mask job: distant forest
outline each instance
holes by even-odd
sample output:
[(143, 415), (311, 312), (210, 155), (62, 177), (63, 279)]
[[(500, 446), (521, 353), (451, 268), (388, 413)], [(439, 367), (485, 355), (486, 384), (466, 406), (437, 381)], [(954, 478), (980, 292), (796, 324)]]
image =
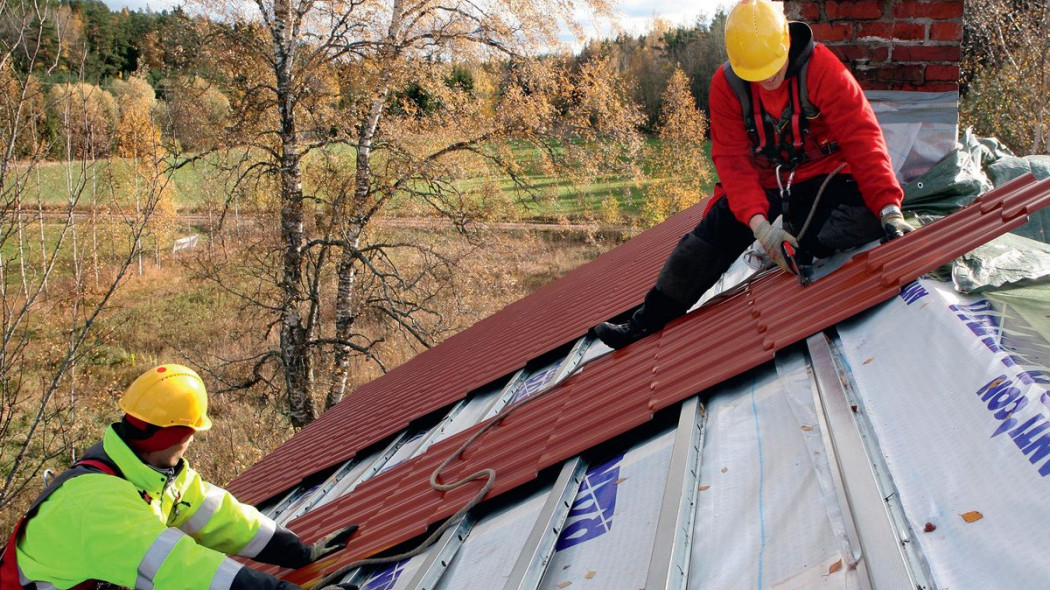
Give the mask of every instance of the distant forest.
[[(178, 7), (170, 11), (112, 11), (101, 0), (75, 0), (58, 2), (55, 16), (43, 24), (42, 49), (35, 74), (43, 84), (82, 82), (108, 88), (114, 79), (126, 79), (134, 73), (142, 74), (156, 91), (158, 99), (165, 100), (168, 83), (176, 77), (203, 77), (222, 85), (220, 72), (207, 73), (207, 64), (199, 57), (207, 53), (203, 45), (209, 42), (198, 25), (200, 18)], [(700, 109), (707, 111), (707, 85), (712, 75), (726, 57), (722, 43), (725, 12), (718, 12), (711, 21), (700, 21), (690, 26), (674, 26), (655, 18), (649, 31), (641, 35), (621, 35), (611, 39), (592, 41), (577, 55), (568, 59), (577, 65), (599, 56), (611, 56), (626, 80), (633, 80), (633, 98), (641, 105), (646, 116), (645, 130), (652, 132), (659, 116), (662, 95), (677, 64), (691, 80), (691, 90)], [(469, 84), (470, 70), (464, 67), (459, 74)], [(415, 92), (414, 88), (404, 88), (400, 97)]]
[[(152, 85), (161, 104), (188, 87), (209, 95), (207, 108), (221, 111), (228, 88), (237, 82), (225, 79), (224, 65), (215, 61), (215, 38), (230, 35), (216, 33), (216, 29), (235, 26), (227, 23), (209, 22), (180, 8), (162, 12), (122, 10), (114, 13), (101, 0), (43, 1), (55, 14), (42, 26), (41, 51), (32, 73), (46, 88), (55, 84), (84, 83), (111, 90), (112, 81), (136, 74)], [(966, 4), (964, 55), (961, 84), (963, 126), (974, 126), (978, 134), (998, 137), (1020, 153), (1046, 152), (1048, 108), (1042, 98), (1050, 84), (1050, 67), (1045, 59), (1050, 30), (1046, 4), (1011, 5), (1005, 0), (968, 0)], [(655, 17), (646, 33), (590, 42), (576, 55), (549, 56), (578, 71), (581, 65), (596, 58), (610, 58), (644, 116), (639, 131), (655, 133), (663, 99), (673, 72), (679, 67), (688, 78), (697, 107), (707, 113), (708, 85), (715, 70), (726, 59), (723, 43), (724, 11), (688, 26), (674, 26)], [(437, 106), (418, 85), (409, 84), (391, 95), (398, 100), (413, 99), (424, 114)], [(472, 84), (474, 64), (457, 64), (457, 84)], [(187, 138), (186, 147), (195, 148), (193, 138)], [(214, 123), (219, 114), (208, 114)]]

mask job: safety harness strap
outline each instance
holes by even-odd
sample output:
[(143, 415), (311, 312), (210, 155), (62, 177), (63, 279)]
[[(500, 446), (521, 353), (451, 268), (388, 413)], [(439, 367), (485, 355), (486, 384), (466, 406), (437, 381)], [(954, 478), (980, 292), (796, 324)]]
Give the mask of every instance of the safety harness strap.
[(812, 33), (804, 23), (791, 23), (793, 44), (797, 36), (799, 42), (797, 47), (793, 47), (787, 74), (790, 98), (788, 104), (778, 119), (764, 112), (759, 101), (753, 99), (751, 83), (743, 80), (736, 74), (728, 60), (722, 68), (727, 82), (739, 101), (745, 127), (758, 163), (766, 167), (780, 166), (792, 170), (803, 162), (817, 160), (838, 151), (838, 144), (833, 141), (818, 143), (809, 133), (808, 122), (820, 117), (820, 110), (809, 100), (807, 83), (809, 62), (814, 49)]

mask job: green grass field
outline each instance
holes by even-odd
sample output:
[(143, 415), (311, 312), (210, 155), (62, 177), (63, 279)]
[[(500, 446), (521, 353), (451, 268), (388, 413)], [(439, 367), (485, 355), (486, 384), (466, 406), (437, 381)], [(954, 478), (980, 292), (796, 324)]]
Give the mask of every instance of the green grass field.
[[(629, 178), (604, 177), (581, 184), (568, 179), (549, 175), (537, 164), (525, 166), (525, 176), (531, 189), (528, 193), (518, 192), (510, 178), (503, 178), (498, 186), (508, 198), (493, 214), (498, 218), (502, 217), (526, 220), (578, 219), (594, 213), (605, 199), (617, 198), (621, 215), (629, 219), (638, 216), (643, 201), (648, 181)], [(101, 201), (114, 196), (119, 200), (126, 201), (126, 196), (109, 194), (126, 190), (105, 180), (113, 176), (128, 175), (134, 163), (124, 159), (112, 159), (67, 163), (47, 162), (37, 165), (28, 175), (24, 202), (36, 204), (40, 200), (47, 209), (63, 209), (69, 201), (71, 192), (87, 178), (78, 206), (82, 210), (90, 209), (93, 189)], [(213, 155), (203, 160), (186, 164), (171, 171), (170, 180), (175, 196), (177, 209), (183, 212), (200, 211), (212, 203), (225, 201), (225, 183), (215, 177), (215, 159), (222, 156)], [(385, 212), (389, 215), (418, 215), (418, 209), (405, 200), (395, 203)], [(515, 147), (515, 156), (526, 162), (539, 162), (534, 148)], [(307, 194), (315, 193), (318, 187), (311, 185), (310, 174), (304, 175), (304, 189)], [(304, 159), (304, 169), (308, 169), (318, 156), (311, 155)], [(481, 180), (461, 182), (461, 188), (470, 188)], [(648, 171), (648, 162), (643, 162), (641, 168)], [(650, 144), (660, 140), (650, 139)]]

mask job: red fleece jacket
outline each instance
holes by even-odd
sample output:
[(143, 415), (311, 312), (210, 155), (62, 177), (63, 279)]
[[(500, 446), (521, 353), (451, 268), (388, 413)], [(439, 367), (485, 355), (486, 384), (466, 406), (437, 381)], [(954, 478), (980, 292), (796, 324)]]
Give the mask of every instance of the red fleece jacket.
[[(841, 173), (854, 175), (866, 205), (877, 215), (887, 204), (901, 205), (903, 191), (895, 176), (883, 134), (872, 109), (857, 82), (841, 62), (824, 45), (816, 43), (811, 57), (808, 72), (808, 98), (820, 110), (820, 116), (809, 123), (809, 129), (818, 138), (826, 137), (837, 141), (841, 151), (816, 161), (803, 163), (796, 170), (795, 183), (829, 173), (844, 162), (848, 165)], [(757, 213), (768, 217), (769, 204), (764, 190), (778, 188), (774, 170), (757, 167), (752, 154), (752, 146), (746, 131), (739, 101), (726, 80), (721, 66), (713, 77), (710, 92), (712, 155), (718, 176), (728, 197), (731, 210), (739, 221), (746, 224)], [(752, 83), (752, 96), (761, 102), (764, 109), (778, 119), (788, 103), (790, 84), (784, 83), (775, 91), (765, 91), (758, 83)]]

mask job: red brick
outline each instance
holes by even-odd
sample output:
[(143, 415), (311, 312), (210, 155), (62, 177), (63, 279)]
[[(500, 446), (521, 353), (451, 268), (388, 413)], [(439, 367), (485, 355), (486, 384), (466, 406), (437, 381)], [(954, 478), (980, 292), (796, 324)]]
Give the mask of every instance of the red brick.
[(816, 41), (827, 43), (839, 42), (852, 40), (853, 36), (853, 26), (848, 23), (813, 23), (811, 26)]
[(961, 18), (963, 14), (963, 0), (938, 0), (930, 2), (921, 2), (914, 0), (903, 0), (894, 7), (893, 16), (897, 18), (918, 18), (922, 17), (934, 19), (954, 19)]
[(926, 39), (926, 24), (919, 22), (866, 22), (858, 25), (856, 38), (860, 39), (868, 37), (872, 37), (884, 39), (921, 41)]
[(808, 1), (792, 1), (784, 3), (784, 7), (785, 13), (790, 20), (800, 20), (806, 22), (812, 23), (820, 20), (821, 11), (819, 2), (807, 0)]
[(877, 68), (876, 79), (884, 81), (898, 81), (916, 83), (920, 83), (924, 81), (923, 70), (923, 66), (917, 65), (888, 65)]
[(958, 45), (939, 45), (931, 46), (925, 45), (921, 46), (917, 45), (898, 45), (893, 47), (892, 57), (894, 62), (959, 62), (961, 59), (961, 47)]
[(842, 61), (848, 63), (859, 61), (864, 61), (872, 63), (879, 63), (888, 61), (889, 57), (889, 46), (870, 44), (846, 44), (844, 45), (830, 45), (828, 46), (836, 55)]
[(930, 26), (930, 34), (929, 39), (933, 41), (961, 41), (963, 38), (963, 28), (961, 23), (955, 22), (933, 22)]
[(960, 73), (960, 68), (956, 65), (927, 65), (925, 68), (925, 80), (930, 81), (937, 81), (958, 82)]
[(873, 20), (883, 17), (882, 2), (875, 0), (838, 1), (831, 0), (825, 4), (825, 9), (828, 19), (833, 20)]

